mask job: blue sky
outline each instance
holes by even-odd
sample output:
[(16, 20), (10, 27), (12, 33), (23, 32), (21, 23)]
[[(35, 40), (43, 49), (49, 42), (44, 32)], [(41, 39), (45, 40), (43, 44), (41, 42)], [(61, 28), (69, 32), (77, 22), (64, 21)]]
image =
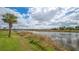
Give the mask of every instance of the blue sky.
[(29, 8), (30, 7), (7, 7), (15, 11), (20, 13), (21, 14), (25, 14), (27, 15), (25, 17), (23, 18), (28, 18), (29, 16), (27, 14), (28, 14)]
[(7, 7), (11, 9), (16, 10), (16, 12), (19, 12), (21, 14), (27, 14), (29, 10), (29, 7)]

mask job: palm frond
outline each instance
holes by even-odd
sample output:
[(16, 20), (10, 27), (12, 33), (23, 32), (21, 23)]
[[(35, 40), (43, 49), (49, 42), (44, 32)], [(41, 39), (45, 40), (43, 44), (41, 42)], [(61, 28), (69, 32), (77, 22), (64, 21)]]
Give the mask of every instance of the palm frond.
[(14, 15), (9, 13), (5, 13), (7, 14), (3, 15), (3, 19), (1, 19), (5, 22), (10, 23), (8, 22), (14, 23), (18, 21), (16, 19), (18, 18)]

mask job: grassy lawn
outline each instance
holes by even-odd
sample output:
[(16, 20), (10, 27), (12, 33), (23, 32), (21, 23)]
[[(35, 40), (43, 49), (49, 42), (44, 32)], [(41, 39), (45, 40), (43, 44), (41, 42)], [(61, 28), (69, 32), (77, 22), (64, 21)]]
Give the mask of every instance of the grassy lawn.
[(43, 37), (39, 35), (34, 34), (29, 32), (16, 32), (12, 31), (12, 35), (10, 39), (8, 36), (8, 31), (6, 31), (0, 30), (0, 51), (54, 51), (59, 49), (56, 49), (56, 47), (50, 44), (53, 42), (48, 41), (48, 38), (47, 37)]
[(19, 50), (20, 50), (20, 46), (19, 35), (15, 34), (17, 33), (12, 32), (12, 37), (10, 38), (8, 38), (8, 31), (0, 31), (0, 50), (6, 51), (7, 49), (7, 51), (10, 50), (16, 50), (14, 51)]

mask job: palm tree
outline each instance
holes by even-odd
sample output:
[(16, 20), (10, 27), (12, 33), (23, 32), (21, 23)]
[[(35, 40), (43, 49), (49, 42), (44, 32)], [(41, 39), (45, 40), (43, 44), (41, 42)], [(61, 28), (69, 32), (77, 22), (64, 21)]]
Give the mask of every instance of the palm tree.
[(8, 37), (11, 37), (11, 34), (12, 24), (17, 22), (16, 18), (17, 19), (18, 18), (14, 15), (9, 13), (7, 13), (3, 15), (3, 19), (2, 20), (7, 23), (9, 24), (9, 30), (8, 28), (9, 32)]

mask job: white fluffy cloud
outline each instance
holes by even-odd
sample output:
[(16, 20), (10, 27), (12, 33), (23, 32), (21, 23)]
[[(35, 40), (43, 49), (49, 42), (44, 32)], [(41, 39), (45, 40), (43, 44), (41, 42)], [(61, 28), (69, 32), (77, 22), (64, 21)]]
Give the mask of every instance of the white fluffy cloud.
[[(54, 7), (56, 8), (52, 7), (37, 7), (35, 8), (29, 8), (28, 14), (20, 14), (20, 13), (15, 10), (13, 10), (9, 8), (0, 8), (0, 15), (4, 15), (3, 14), (7, 13), (11, 13), (17, 16), (18, 17), (17, 21), (18, 20), (17, 24), (15, 24), (14, 23), (13, 28), (18, 28), (22, 29), (23, 28), (24, 29), (35, 28), (39, 29), (38, 28), (40, 29), (41, 27), (41, 29), (46, 28), (48, 28), (46, 29), (60, 26), (72, 26), (79, 25), (79, 8), (74, 7), (76, 8), (72, 7), (68, 8)], [(9, 26), (5, 24), (7, 23), (4, 23), (1, 19), (3, 18), (0, 16), (0, 27), (5, 27)], [(25, 18), (27, 15), (30, 17)]]
[(31, 15), (32, 19), (36, 20), (34, 21), (39, 21), (37, 22), (41, 24), (36, 24), (36, 26), (39, 25), (39, 26), (42, 25), (41, 28), (43, 25), (48, 27), (49, 24), (50, 28), (54, 27), (63, 26), (70, 26), (74, 25), (72, 26), (79, 25), (79, 16), (78, 18), (79, 14), (79, 8), (76, 7), (64, 8), (59, 7), (55, 8), (50, 7), (52, 8), (41, 8), (37, 7), (39, 8), (32, 8), (32, 14)]

